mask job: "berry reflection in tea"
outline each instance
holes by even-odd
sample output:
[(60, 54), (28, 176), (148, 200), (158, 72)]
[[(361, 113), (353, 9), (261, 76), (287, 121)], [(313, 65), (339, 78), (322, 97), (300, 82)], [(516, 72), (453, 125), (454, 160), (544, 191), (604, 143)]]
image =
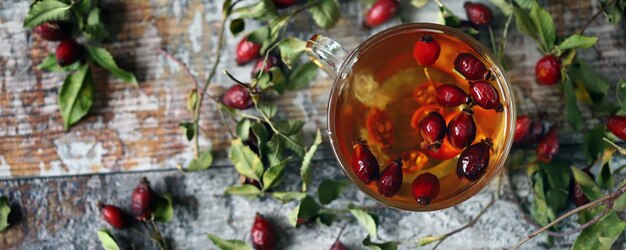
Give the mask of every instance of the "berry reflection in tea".
[(504, 134), (506, 113), (502, 102), (502, 88), (490, 70), (493, 66), (468, 45), (454, 36), (423, 30), (411, 30), (386, 36), (376, 43), (358, 52), (359, 56), (350, 73), (345, 76), (347, 83), (339, 92), (334, 120), (338, 146), (343, 154), (350, 157), (351, 170), (360, 182), (376, 193), (378, 200), (426, 207), (445, 202), (451, 203), (465, 191), (478, 182), (491, 171), (492, 160), (504, 150)]

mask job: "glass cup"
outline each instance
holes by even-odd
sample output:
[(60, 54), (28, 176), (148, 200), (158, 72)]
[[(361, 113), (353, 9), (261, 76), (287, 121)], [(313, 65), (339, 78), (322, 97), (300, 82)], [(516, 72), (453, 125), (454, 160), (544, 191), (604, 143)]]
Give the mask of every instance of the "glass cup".
[[(307, 43), (307, 52), (313, 61), (334, 79), (329, 99), (327, 125), (331, 145), (338, 161), (347, 176), (364, 192), (374, 199), (387, 206), (408, 211), (430, 211), (444, 209), (458, 204), (468, 199), (480, 191), (499, 173), (505, 162), (512, 144), (516, 117), (515, 112), (516, 108), (508, 81), (501, 66), (490, 51), (472, 37), (457, 29), (441, 25), (428, 23), (414, 23), (396, 26), (381, 32), (369, 38), (350, 53), (338, 43), (326, 37), (319, 35), (313, 35)], [(396, 45), (404, 42), (414, 44), (419, 40), (418, 34), (428, 33), (448, 37), (458, 42), (456, 50), (469, 51), (477, 56), (492, 74), (491, 82), (498, 90), (504, 110), (498, 114), (501, 121), (496, 134), (492, 135), (496, 139), (490, 155), (489, 165), (482, 177), (474, 182), (464, 182), (460, 179), (457, 183), (442, 179), (441, 190), (455, 189), (456, 191), (435, 198), (432, 203), (425, 205), (418, 204), (415, 199), (406, 199), (408, 188), (410, 192), (412, 179), (403, 181), (400, 193), (404, 192), (405, 198), (391, 198), (380, 195), (377, 191), (375, 183), (366, 184), (359, 179), (351, 168), (352, 144), (345, 138), (341, 138), (341, 126), (351, 126), (358, 123), (358, 118), (348, 117), (341, 113), (346, 95), (351, 95), (345, 89), (352, 89), (363, 88), (362, 82), (355, 81), (355, 69), (363, 68), (359, 66), (360, 60), (373, 62), (376, 67), (371, 67), (370, 71), (375, 75), (377, 71), (394, 64), (393, 53), (413, 61), (412, 51), (399, 51), (407, 48)], [(446, 45), (442, 44), (442, 51), (438, 61), (453, 62), (452, 54), (446, 52)], [(370, 54), (376, 46), (384, 46), (389, 45), (389, 53)], [(446, 170), (449, 176), (456, 178), (456, 157), (450, 160), (455, 164)], [(379, 160), (381, 172), (389, 163), (383, 162)], [(476, 119), (476, 123), (479, 128), (484, 122), (494, 122)], [(461, 79), (459, 74), (448, 74), (453, 79)], [(479, 142), (481, 138), (477, 135), (474, 143)], [(406, 117), (406, 123), (410, 121), (412, 117)], [(415, 39), (406, 38), (413, 34)], [(417, 170), (423, 172), (430, 169)], [(440, 165), (433, 168), (442, 168)]]

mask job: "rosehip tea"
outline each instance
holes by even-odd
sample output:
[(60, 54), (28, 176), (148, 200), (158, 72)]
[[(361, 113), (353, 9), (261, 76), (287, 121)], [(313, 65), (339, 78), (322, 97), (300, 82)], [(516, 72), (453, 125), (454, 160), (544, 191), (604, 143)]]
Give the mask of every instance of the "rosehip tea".
[(329, 126), (332, 146), (347, 175), (364, 191), (377, 200), (392, 207), (416, 211), (437, 210), (455, 205), (473, 196), (492, 180), (505, 161), (513, 139), (514, 108), (508, 85), (500, 67), (477, 41), (451, 28), (428, 24), (409, 24), (387, 30), (369, 39), (347, 57), (338, 72), (329, 107)]

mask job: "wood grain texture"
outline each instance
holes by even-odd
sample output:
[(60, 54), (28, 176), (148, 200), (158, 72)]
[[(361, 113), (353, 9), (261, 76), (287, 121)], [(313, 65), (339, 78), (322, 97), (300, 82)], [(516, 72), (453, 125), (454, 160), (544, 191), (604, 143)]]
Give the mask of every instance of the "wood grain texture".
[[(99, 69), (94, 70), (97, 89), (92, 112), (68, 132), (64, 132), (55, 98), (65, 75), (38, 71), (36, 67), (48, 53), (54, 49), (55, 43), (43, 41), (20, 26), (28, 5), (26, 1), (11, 0), (0, 3), (0, 136), (0, 178), (12, 178), (29, 176), (50, 176), (173, 168), (190, 160), (193, 150), (184, 137), (178, 123), (192, 118), (185, 108), (185, 100), (189, 91), (194, 87), (176, 64), (155, 53), (154, 48), (163, 48), (187, 63), (201, 81), (205, 78), (214, 57), (221, 2), (196, 0), (178, 1), (101, 1), (115, 35), (103, 45), (111, 51), (122, 67), (132, 70), (140, 81), (139, 87), (128, 86)], [(564, 143), (575, 143), (581, 140), (563, 120), (563, 105), (558, 87), (539, 86), (533, 80), (534, 65), (540, 56), (533, 41), (514, 31), (510, 37), (506, 54), (513, 63), (508, 73), (517, 95), (519, 113), (545, 113), (547, 118), (563, 127)], [(589, 60), (591, 66), (604, 75), (613, 83), (626, 76), (626, 35), (623, 27), (616, 28), (601, 17), (588, 28), (587, 34), (601, 38), (595, 48), (583, 51), (581, 55)], [(306, 120), (305, 131), (310, 133), (317, 127), (325, 127), (327, 98), (332, 81), (321, 73), (308, 90), (288, 92), (277, 100), (282, 116)], [(346, 2), (341, 5), (343, 15), (336, 28), (327, 31), (311, 27), (310, 15), (300, 15), (288, 26), (289, 33), (305, 39), (315, 32), (334, 38), (351, 49), (370, 35), (399, 23), (398, 19), (368, 33), (360, 29), (363, 8), (358, 2)], [(582, 24), (584, 19), (597, 10), (596, 1), (570, 1), (568, 6), (551, 1), (548, 10), (558, 17), (555, 21), (559, 35), (569, 34)], [(206, 132), (201, 139), (201, 146), (219, 152), (218, 162), (225, 162), (224, 151), (230, 144), (219, 121), (215, 103), (204, 102), (201, 125)], [(228, 35), (226, 49), (219, 68), (226, 68), (246, 80), (251, 66), (237, 67), (234, 62), (234, 46), (240, 38)], [(431, 3), (406, 18), (412, 21), (436, 21), (438, 17), (435, 4)], [(211, 92), (218, 95), (232, 83), (219, 73), (211, 84)], [(461, 1), (447, 1), (448, 6), (460, 16), (464, 16)], [(498, 13), (495, 23), (495, 30), (501, 30), (505, 18)], [(248, 31), (260, 24), (247, 23)], [(597, 121), (587, 120), (587, 126), (593, 126)], [(584, 110), (585, 117), (589, 117), (589, 110)]]

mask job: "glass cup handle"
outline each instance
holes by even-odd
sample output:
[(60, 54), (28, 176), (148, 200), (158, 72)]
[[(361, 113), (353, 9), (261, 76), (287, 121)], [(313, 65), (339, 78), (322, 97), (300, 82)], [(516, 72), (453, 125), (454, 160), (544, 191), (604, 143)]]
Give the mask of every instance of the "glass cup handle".
[(334, 79), (338, 74), (342, 64), (349, 54), (350, 53), (338, 43), (327, 37), (316, 34), (309, 39), (306, 45), (306, 51), (309, 55), (310, 59), (330, 76)]

